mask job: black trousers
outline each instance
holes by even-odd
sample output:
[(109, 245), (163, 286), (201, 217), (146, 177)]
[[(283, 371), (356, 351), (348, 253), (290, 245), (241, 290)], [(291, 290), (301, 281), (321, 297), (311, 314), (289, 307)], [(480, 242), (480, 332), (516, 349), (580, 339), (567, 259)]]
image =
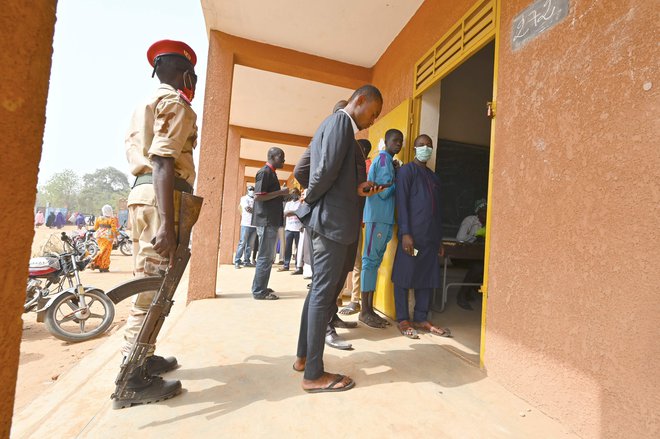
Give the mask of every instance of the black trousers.
[[(463, 280), (464, 283), (479, 283), (483, 282), (484, 268), (484, 261), (473, 261), (470, 266)], [(478, 291), (478, 287), (472, 286), (467, 286), (465, 285), (460, 288), (457, 298), (460, 301), (465, 300), (472, 295)]]
[(304, 302), (301, 319), (297, 351), (297, 357), (306, 357), (304, 379), (313, 380), (320, 378), (324, 372), (323, 357), (327, 325), (335, 311), (337, 294), (337, 285), (345, 279), (346, 273), (344, 267), (348, 246), (326, 238), (309, 229), (312, 245), (312, 264), (313, 270), (312, 287)]

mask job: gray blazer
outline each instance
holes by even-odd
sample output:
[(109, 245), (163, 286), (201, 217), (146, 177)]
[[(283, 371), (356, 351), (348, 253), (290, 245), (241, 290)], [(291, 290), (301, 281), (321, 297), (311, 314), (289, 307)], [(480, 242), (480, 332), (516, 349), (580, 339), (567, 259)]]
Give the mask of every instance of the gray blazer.
[(317, 233), (331, 240), (347, 245), (354, 243), (358, 237), (359, 219), (359, 198), (357, 194), (357, 167), (355, 157), (355, 135), (350, 118), (346, 113), (339, 111), (325, 119), (317, 130), (310, 144), (310, 175), (305, 202), (310, 207), (301, 209), (300, 214), (302, 222)]

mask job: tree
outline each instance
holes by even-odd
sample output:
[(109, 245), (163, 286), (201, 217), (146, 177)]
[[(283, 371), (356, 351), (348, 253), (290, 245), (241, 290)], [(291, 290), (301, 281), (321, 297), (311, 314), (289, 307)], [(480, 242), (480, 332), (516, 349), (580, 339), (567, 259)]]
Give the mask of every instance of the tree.
[(71, 169), (66, 169), (61, 172), (54, 174), (51, 178), (39, 191), (42, 195), (39, 200), (44, 203), (49, 203), (54, 207), (66, 207), (70, 209), (74, 208), (77, 203), (78, 193), (80, 182), (79, 177)]
[(87, 174), (83, 176), (83, 181), (78, 200), (78, 208), (81, 212), (98, 214), (104, 204), (109, 204), (115, 209), (119, 200), (127, 197), (130, 191), (130, 187), (127, 176), (122, 172), (113, 167), (108, 167), (96, 170), (94, 173)]

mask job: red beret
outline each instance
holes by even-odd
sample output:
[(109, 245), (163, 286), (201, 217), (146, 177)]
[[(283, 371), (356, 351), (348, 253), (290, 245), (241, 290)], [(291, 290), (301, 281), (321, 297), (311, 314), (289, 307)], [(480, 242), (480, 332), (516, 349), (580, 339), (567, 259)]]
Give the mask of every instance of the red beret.
[(147, 57), (150, 64), (153, 68), (155, 59), (159, 56), (164, 55), (179, 55), (185, 57), (194, 67), (197, 59), (195, 53), (190, 46), (183, 42), (171, 40), (160, 40), (151, 45), (147, 52)]

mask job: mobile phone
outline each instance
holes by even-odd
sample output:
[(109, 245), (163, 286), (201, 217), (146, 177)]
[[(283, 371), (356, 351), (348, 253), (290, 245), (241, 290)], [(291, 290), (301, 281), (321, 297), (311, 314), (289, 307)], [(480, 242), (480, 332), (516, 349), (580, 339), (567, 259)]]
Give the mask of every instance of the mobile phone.
[[(392, 183), (385, 183), (383, 184), (375, 185), (378, 186), (385, 188), (391, 187), (394, 184)], [(362, 189), (364, 193), (368, 193), (371, 191), (372, 187), (366, 187)]]

